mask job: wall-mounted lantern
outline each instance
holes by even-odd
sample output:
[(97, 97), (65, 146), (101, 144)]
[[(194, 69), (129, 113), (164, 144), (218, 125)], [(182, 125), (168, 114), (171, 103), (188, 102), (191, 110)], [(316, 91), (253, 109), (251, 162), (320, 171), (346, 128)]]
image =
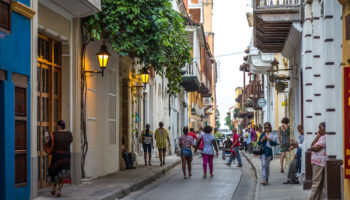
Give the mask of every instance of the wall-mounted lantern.
[(101, 71), (84, 71), (84, 74), (88, 73), (91, 74), (99, 74), (101, 73), (102, 78), (104, 74), (104, 70), (106, 69), (110, 55), (110, 54), (107, 49), (105, 42), (104, 41), (100, 48), (100, 50), (96, 53), (98, 59), (100, 70)]
[(135, 85), (130, 88), (141, 88), (141, 87), (145, 90), (149, 79), (149, 75), (150, 75), (146, 67), (145, 67), (139, 72), (141, 73), (137, 76), (141, 77), (141, 80), (143, 85), (141, 86), (139, 86)]

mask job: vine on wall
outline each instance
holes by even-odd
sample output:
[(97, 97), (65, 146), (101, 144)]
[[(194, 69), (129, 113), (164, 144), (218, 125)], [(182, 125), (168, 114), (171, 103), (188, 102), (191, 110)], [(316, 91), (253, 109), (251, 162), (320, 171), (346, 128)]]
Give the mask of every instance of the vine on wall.
[(102, 11), (90, 17), (85, 24), (94, 39), (105, 39), (119, 55), (126, 56), (133, 58), (139, 58), (141, 63), (148, 67), (152, 66), (157, 74), (164, 75), (168, 80), (168, 93), (175, 94), (180, 93), (181, 73), (181, 69), (186, 63), (190, 62), (191, 57), (190, 53), (191, 47), (189, 43), (185, 29), (184, 21), (181, 15), (172, 8), (171, 0), (154, 0), (150, 1), (146, 0), (102, 0)]

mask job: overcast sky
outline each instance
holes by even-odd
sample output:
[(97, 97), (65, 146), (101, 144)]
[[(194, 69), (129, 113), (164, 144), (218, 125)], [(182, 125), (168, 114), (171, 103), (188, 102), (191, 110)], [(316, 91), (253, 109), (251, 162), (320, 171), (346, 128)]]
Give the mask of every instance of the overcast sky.
[[(226, 128), (224, 124), (224, 119), (230, 107), (235, 104), (235, 87), (243, 87), (243, 75), (241, 71), (239, 71), (239, 65), (243, 63), (243, 57), (245, 54), (243, 52), (246, 48), (249, 45), (252, 33), (252, 28), (249, 27), (246, 17), (246, 12), (251, 10), (247, 4), (251, 0), (214, 0), (213, 17), (213, 31), (215, 35), (214, 45), (215, 57), (218, 63), (219, 69), (219, 79), (216, 88), (217, 105), (219, 106), (221, 127), (219, 128)], [(243, 53), (227, 56), (221, 56), (229, 54), (236, 53), (241, 52)]]

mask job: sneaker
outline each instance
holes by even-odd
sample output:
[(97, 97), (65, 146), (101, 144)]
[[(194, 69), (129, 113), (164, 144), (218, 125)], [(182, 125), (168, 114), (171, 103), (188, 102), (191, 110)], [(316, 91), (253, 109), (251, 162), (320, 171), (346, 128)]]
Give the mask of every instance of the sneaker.
[(302, 171), (301, 173), (297, 173), (296, 176), (297, 177), (303, 176), (304, 174)]
[(235, 166), (238, 168), (242, 167), (242, 164), (239, 164)]

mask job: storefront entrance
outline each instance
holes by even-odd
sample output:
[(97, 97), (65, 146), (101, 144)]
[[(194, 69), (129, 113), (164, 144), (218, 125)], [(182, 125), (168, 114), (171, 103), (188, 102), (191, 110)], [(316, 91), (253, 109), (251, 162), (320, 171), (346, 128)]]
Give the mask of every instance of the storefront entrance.
[(51, 159), (43, 149), (44, 142), (43, 133), (47, 131), (51, 132), (55, 130), (57, 121), (61, 119), (61, 63), (62, 59), (61, 54), (61, 44), (42, 35), (39, 35), (38, 42), (37, 82), (37, 140), (38, 168), (38, 186), (39, 188), (47, 186), (46, 179), (47, 170)]

